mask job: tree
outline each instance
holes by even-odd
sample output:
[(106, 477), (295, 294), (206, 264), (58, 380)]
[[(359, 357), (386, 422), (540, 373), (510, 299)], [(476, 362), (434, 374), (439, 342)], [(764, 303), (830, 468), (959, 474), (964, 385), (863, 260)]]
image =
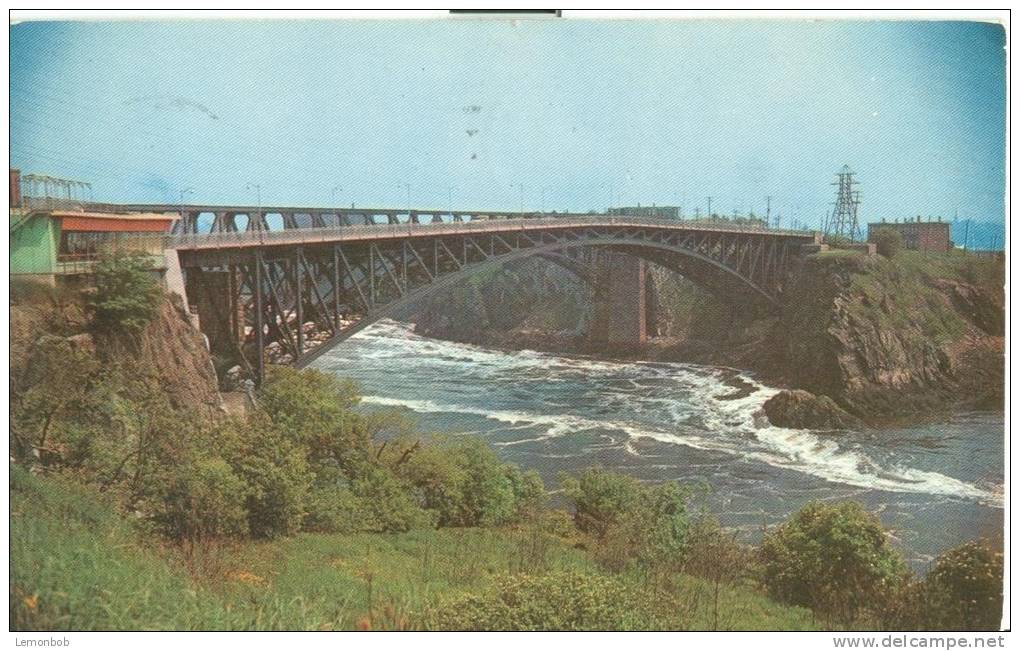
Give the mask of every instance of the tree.
[(162, 294), (162, 290), (157, 279), (153, 276), (151, 262), (145, 254), (132, 253), (128, 254), (116, 254), (103, 258), (97, 265), (95, 271), (96, 291), (90, 302), (94, 315), (95, 325), (101, 330), (132, 335), (140, 333), (156, 316)]
[(761, 549), (765, 585), (773, 598), (797, 605), (806, 606), (845, 625), (852, 625), (866, 609), (882, 610), (883, 605), (909, 576), (903, 558), (888, 544), (882, 524), (857, 502), (845, 502), (831, 505), (812, 501), (775, 531), (765, 536)]
[(877, 252), (887, 258), (892, 258), (899, 252), (902, 247), (903, 243), (902, 235), (897, 231), (887, 227), (876, 229), (871, 238), (876, 245)]

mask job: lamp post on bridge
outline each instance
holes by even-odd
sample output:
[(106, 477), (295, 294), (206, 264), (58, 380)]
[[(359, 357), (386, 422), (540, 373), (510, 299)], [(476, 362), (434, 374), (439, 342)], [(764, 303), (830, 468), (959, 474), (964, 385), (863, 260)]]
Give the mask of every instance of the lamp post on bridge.
[[(264, 242), (263, 227), (261, 193), (261, 185), (257, 183), (246, 183), (246, 190), (256, 189), (257, 198), (257, 211), (255, 227), (259, 234), (259, 240), (260, 244)], [(250, 221), (250, 214), (249, 216), (249, 223)]]
[(519, 189), (520, 205), (520, 209), (519, 211), (522, 215), (524, 212), (524, 186), (521, 182), (514, 185)]
[(343, 219), (340, 210), (338, 203), (337, 205), (336, 197), (337, 193), (343, 191), (343, 188), (338, 185), (331, 188), (331, 202), (337, 212), (336, 216), (337, 218), (337, 225), (342, 227), (343, 223)]
[(194, 194), (193, 188), (187, 187), (179, 191), (180, 198), (179, 202), (180, 208), (180, 216), (182, 232), (186, 232), (187, 226), (184, 207), (184, 197), (188, 194)]

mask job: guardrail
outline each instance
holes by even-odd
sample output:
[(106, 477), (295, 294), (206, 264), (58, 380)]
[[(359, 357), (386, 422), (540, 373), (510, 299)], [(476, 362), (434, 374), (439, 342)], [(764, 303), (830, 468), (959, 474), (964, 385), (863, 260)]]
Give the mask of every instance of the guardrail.
[(639, 227), (654, 226), (673, 230), (762, 234), (803, 238), (815, 238), (816, 232), (770, 229), (710, 221), (682, 221), (661, 218), (623, 217), (609, 217), (602, 214), (581, 217), (490, 220), (475, 220), (464, 222), (447, 222), (423, 224), (407, 223), (398, 224), (354, 225), (268, 231), (260, 230), (196, 234), (170, 234), (164, 237), (164, 248), (183, 249), (207, 249), (281, 245), (335, 241), (350, 241), (421, 236), (451, 235), (492, 232), (507, 232), (561, 228), (576, 228), (596, 226)]

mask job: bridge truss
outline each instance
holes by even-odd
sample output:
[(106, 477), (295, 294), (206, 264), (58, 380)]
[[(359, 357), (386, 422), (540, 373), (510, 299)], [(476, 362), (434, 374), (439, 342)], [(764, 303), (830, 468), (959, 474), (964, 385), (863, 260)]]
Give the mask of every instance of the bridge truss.
[(232, 348), (254, 379), (261, 381), (266, 361), (306, 366), (336, 344), (376, 321), (484, 269), (531, 256), (542, 256), (585, 278), (592, 278), (604, 252), (622, 252), (663, 265), (706, 287), (725, 300), (761, 310), (772, 309), (781, 294), (787, 269), (799, 250), (814, 235), (794, 232), (754, 231), (666, 227), (657, 223), (609, 223), (604, 219), (581, 224), (531, 223), (524, 229), (505, 223), (460, 224), (455, 232), (448, 232), (453, 225), (382, 227), (360, 227), (378, 234), (374, 237), (335, 239), (310, 229), (252, 236), (237, 240), (178, 240), (180, 261), (187, 274), (189, 300), (210, 306), (214, 323), (202, 325), (216, 348)]

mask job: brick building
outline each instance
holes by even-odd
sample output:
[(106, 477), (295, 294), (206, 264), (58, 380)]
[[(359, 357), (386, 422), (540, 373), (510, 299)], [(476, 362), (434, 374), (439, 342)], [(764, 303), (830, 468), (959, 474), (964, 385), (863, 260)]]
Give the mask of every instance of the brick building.
[(904, 249), (925, 251), (944, 252), (950, 251), (953, 246), (950, 234), (950, 223), (939, 221), (922, 221), (920, 217), (913, 221), (868, 223), (868, 240), (873, 242), (876, 231), (883, 228), (887, 228), (899, 232), (903, 240)]

